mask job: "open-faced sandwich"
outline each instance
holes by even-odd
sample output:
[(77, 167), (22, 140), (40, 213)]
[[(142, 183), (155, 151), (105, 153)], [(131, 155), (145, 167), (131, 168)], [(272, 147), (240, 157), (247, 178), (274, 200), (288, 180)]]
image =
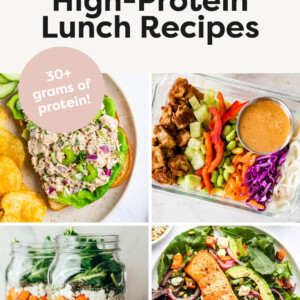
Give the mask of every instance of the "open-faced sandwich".
[(63, 134), (50, 132), (42, 129), (28, 119), (21, 109), (18, 93), (7, 103), (13, 112), (14, 118), (18, 120), (23, 133), (21, 134), (27, 141), (28, 151), (31, 156), (31, 161), (35, 171), (39, 175), (42, 186), (49, 202), (50, 207), (54, 210), (60, 210), (69, 205), (73, 206), (77, 208), (81, 208), (99, 199), (111, 188), (117, 187), (124, 183), (130, 174), (132, 169), (132, 151), (127, 137), (125, 133), (119, 126), (119, 121), (114, 101), (105, 95), (102, 108), (95, 118), (86, 126), (73, 132)]
[(160, 258), (157, 268), (158, 283), (160, 287), (152, 290), (152, 299), (163, 300), (171, 299), (206, 300), (244, 300), (248, 299), (267, 300), (295, 300), (300, 298), (295, 294), (296, 283), (292, 283), (293, 272), (290, 261), (283, 249), (276, 249), (277, 245), (272, 237), (253, 228), (243, 227), (221, 227), (216, 230), (208, 226), (194, 228), (180, 234), (172, 240)]

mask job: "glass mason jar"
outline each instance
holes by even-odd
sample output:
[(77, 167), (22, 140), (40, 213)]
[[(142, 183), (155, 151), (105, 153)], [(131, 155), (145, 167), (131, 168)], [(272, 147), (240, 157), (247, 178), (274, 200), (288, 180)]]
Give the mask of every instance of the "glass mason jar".
[(98, 236), (84, 235), (62, 235), (56, 237), (56, 255), (49, 269), (48, 277), (49, 289), (49, 299), (54, 300), (71, 300), (78, 299), (82, 300), (86, 299), (93, 300), (121, 300), (126, 299), (126, 288), (125, 267), (120, 261), (118, 256), (119, 248), (119, 239), (117, 235), (102, 235)]
[(38, 244), (27, 244), (16, 242), (11, 245), (11, 253), (12, 259), (6, 270), (6, 300), (29, 299), (47, 300), (47, 279), (48, 269), (54, 257), (54, 248), (50, 240), (51, 239), (46, 239), (44, 243)]

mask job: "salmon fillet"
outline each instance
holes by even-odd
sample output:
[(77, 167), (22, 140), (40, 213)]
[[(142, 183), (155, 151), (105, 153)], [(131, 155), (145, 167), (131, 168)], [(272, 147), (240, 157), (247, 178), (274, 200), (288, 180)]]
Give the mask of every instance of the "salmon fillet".
[(204, 250), (202, 250), (197, 253), (186, 267), (185, 270), (186, 273), (197, 282), (202, 293), (204, 300), (238, 300), (234, 293), (227, 278), (222, 270), (218, 264), (215, 260), (213, 256)]

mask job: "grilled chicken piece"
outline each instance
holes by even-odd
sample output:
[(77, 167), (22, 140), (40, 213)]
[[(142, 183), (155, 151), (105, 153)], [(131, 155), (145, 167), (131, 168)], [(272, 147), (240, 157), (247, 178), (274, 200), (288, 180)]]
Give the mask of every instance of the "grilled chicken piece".
[(227, 278), (222, 270), (211, 254), (210, 254), (204, 250), (200, 250), (194, 257), (185, 269), (186, 273), (197, 282), (202, 293), (204, 300), (238, 300), (234, 293)]
[(152, 170), (153, 170), (165, 167), (165, 159), (163, 149), (162, 150), (161, 146), (157, 146), (152, 148)]
[(171, 119), (172, 119), (172, 108), (169, 106), (163, 106), (161, 107), (162, 113), (159, 122), (159, 124), (169, 129), (170, 128), (173, 126)]
[(191, 137), (191, 135), (189, 131), (185, 129), (184, 129), (180, 131), (176, 138), (176, 142), (179, 147), (184, 148), (186, 147)]
[(188, 80), (186, 79), (180, 78), (179, 77), (173, 85), (169, 93), (169, 96), (170, 100), (175, 98), (179, 99), (183, 98), (186, 93), (187, 93), (189, 87)]
[(176, 126), (178, 130), (183, 129), (186, 127), (195, 120), (194, 114), (190, 108), (186, 105), (179, 105), (175, 114), (174, 113), (172, 117), (172, 121)]
[(163, 169), (157, 169), (152, 172), (152, 178), (159, 183), (164, 184), (172, 185), (176, 183), (176, 179), (175, 175), (173, 175), (171, 171), (166, 168), (161, 168)]
[(177, 154), (175, 157), (170, 159), (168, 163), (168, 166), (173, 174), (177, 176), (183, 176), (187, 174), (190, 168), (190, 166), (185, 155), (183, 154)]
[(194, 96), (200, 101), (204, 99), (204, 94), (199, 91), (198, 89), (191, 85), (189, 85), (188, 91), (186, 95), (183, 97), (187, 100), (188, 100)]
[(169, 158), (173, 158), (175, 154), (174, 155), (174, 151), (171, 149), (166, 148), (162, 149), (164, 150), (165, 157), (168, 159)]
[(155, 136), (163, 147), (171, 149), (175, 147), (176, 145), (175, 139), (171, 136), (169, 132), (162, 126), (160, 125), (156, 125), (153, 132)]
[(159, 142), (157, 138), (155, 137), (153, 137), (152, 140), (152, 146), (154, 147), (159, 145)]

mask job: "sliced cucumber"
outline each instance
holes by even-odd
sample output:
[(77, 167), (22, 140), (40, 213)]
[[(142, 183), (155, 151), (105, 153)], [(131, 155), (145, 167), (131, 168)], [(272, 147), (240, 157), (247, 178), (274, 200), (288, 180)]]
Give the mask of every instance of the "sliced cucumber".
[(0, 84), (0, 99), (2, 99), (9, 95), (14, 91), (18, 84), (17, 82), (8, 82), (10, 83)]
[(194, 110), (194, 114), (199, 123), (201, 124), (206, 121), (209, 120), (210, 116), (210, 113), (206, 105), (200, 105), (202, 106), (195, 111)]
[(200, 140), (196, 138), (192, 138), (189, 140), (188, 147), (190, 147), (196, 150), (199, 150), (201, 145), (202, 144)]
[(201, 106), (198, 100), (194, 95), (193, 97), (189, 99), (189, 103), (190, 103), (193, 109), (193, 110), (197, 110)]
[(186, 156), (189, 161), (191, 161), (194, 155), (195, 149), (191, 148), (192, 147), (187, 147), (184, 153), (185, 153)]
[(9, 80), (8, 80), (2, 76), (0, 74), (0, 84), (4, 84), (9, 82)]
[(198, 122), (192, 122), (194, 123), (190, 123), (190, 133), (192, 138), (196, 138), (201, 136), (202, 132), (201, 131), (201, 124)]
[(211, 102), (215, 100), (215, 94), (216, 94), (215, 90), (207, 88), (206, 87), (204, 97), (204, 101), (206, 101)]
[(194, 169), (197, 170), (203, 167), (205, 163), (205, 157), (203, 153), (201, 151), (197, 150), (196, 150), (192, 159), (191, 163)]
[(0, 73), (1, 76), (10, 81), (13, 81), (18, 82), (20, 78), (20, 75), (22, 74), (18, 73)]
[(183, 176), (179, 176), (177, 180), (177, 184), (181, 186), (182, 187), (184, 187), (185, 177)]
[(199, 186), (201, 182), (201, 178), (195, 175), (186, 175), (185, 177), (184, 188), (190, 190), (194, 190)]

